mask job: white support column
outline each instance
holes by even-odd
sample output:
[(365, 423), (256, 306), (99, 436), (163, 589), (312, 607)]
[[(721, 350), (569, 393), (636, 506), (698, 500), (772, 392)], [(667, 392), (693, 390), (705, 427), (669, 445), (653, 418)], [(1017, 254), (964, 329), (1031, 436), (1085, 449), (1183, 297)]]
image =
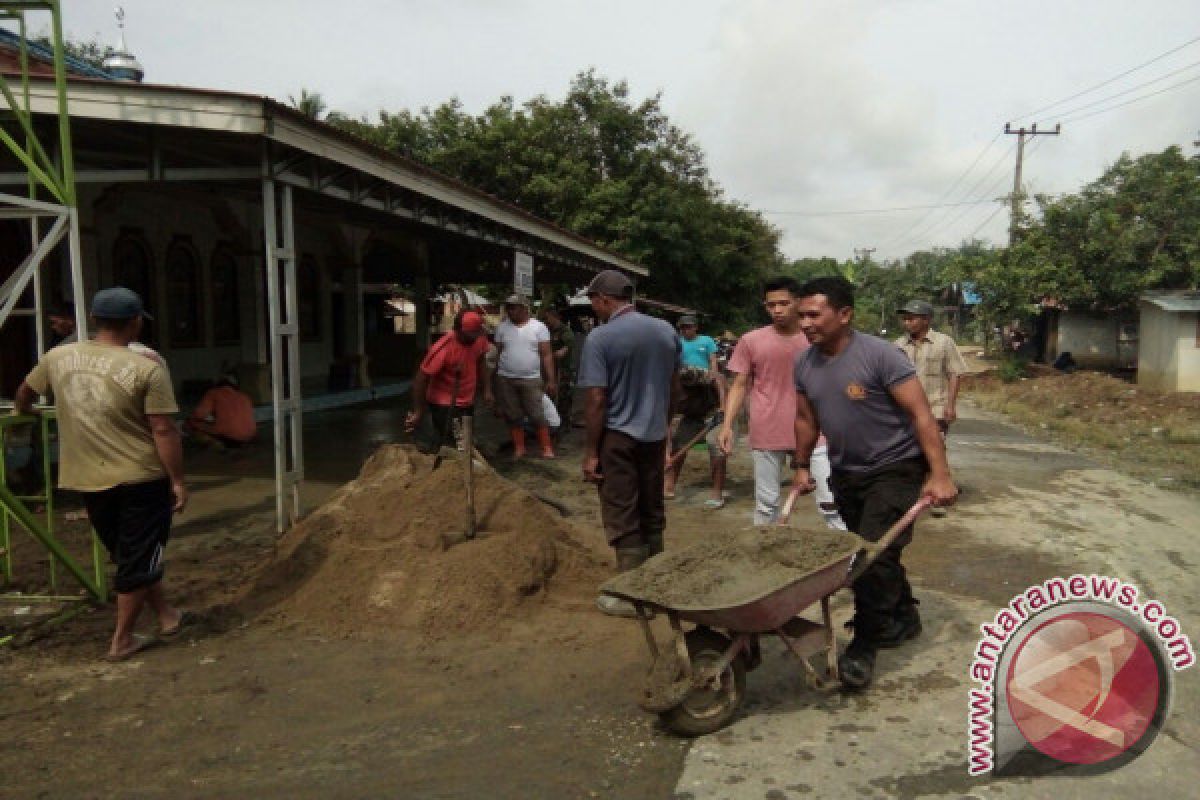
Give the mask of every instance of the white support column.
[(84, 282), (80, 235), (79, 211), (75, 206), (68, 209), (68, 243), (73, 299), (75, 307), (76, 332), (79, 341), (87, 341), (88, 337), (87, 316), (87, 300)]
[[(42, 271), (39, 267), (32, 275), (34, 300), (34, 322), (37, 357), (39, 361), (46, 351), (45, 305), (43, 292)], [(35, 217), (30, 220), (31, 248), (36, 251), (41, 239), (40, 228), (40, 219)]]
[(284, 187), (282, 207), (282, 245), (280, 244), (275, 181), (270, 176), (269, 163), (263, 182), (263, 215), (270, 351), (275, 467), (277, 530), (281, 533), (298, 518), (301, 510), (299, 492), (303, 475), (300, 367), (292, 195), (290, 187)]
[(296, 270), (297, 264), (294, 221), (293, 188), (287, 184), (282, 189), (283, 197), (282, 211), (284, 260), (284, 295), (287, 318), (285, 326), (281, 326), (280, 335), (287, 344), (289, 449), (291, 458), (291, 489), (293, 522), (301, 515), (300, 488), (304, 473), (303, 442), (302, 373)]

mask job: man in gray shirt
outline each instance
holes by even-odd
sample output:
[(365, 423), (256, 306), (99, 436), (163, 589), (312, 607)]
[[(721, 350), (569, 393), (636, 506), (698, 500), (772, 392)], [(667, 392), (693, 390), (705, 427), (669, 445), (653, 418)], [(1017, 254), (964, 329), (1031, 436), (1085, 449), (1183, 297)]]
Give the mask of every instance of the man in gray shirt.
[[(826, 435), (832, 471), (830, 482), (839, 512), (849, 528), (868, 541), (877, 541), (923, 495), (937, 505), (951, 505), (958, 493), (951, 477), (940, 433), (912, 364), (893, 344), (853, 329), (854, 287), (842, 278), (829, 277), (810, 280), (799, 291), (801, 327), (813, 346), (796, 359), (795, 380), (798, 394), (796, 426), (798, 467), (794, 485), (806, 492), (814, 487), (807, 463), (821, 431)], [(920, 621), (912, 591), (900, 560), (903, 548), (912, 539), (911, 525), (854, 583), (855, 609), (853, 639), (838, 661), (843, 686), (864, 688), (872, 678), (877, 648), (897, 646), (920, 633)]]
[[(581, 355), (577, 386), (585, 391), (586, 438), (582, 468), (585, 480), (597, 483), (607, 541), (615, 549), (618, 571), (630, 570), (663, 550), (663, 534), (666, 520), (663, 493), (667, 434), (675, 397), (679, 397), (678, 374), (681, 346), (670, 324), (638, 313), (632, 303), (633, 285), (625, 275), (613, 269), (599, 273), (586, 290), (601, 325), (588, 333)], [(617, 616), (637, 616), (631, 603), (603, 594), (596, 601), (601, 612)]]

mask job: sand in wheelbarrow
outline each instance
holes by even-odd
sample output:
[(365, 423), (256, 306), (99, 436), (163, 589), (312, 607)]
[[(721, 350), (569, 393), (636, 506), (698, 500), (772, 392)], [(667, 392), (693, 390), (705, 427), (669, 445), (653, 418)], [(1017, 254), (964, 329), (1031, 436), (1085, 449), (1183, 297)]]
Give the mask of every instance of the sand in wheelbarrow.
[(649, 560), (639, 568), (612, 578), (602, 587), (624, 595), (638, 597), (659, 605), (681, 609), (709, 609), (730, 608), (759, 598), (858, 550), (863, 542), (853, 534), (825, 529), (801, 530), (781, 527), (740, 531), (724, 539), (713, 539), (676, 551), (668, 551)]
[(496, 627), (511, 619), (536, 612), (551, 593), (592, 590), (605, 574), (602, 553), (565, 519), (477, 459), (475, 470), (478, 527), (489, 535), (445, 550), (440, 539), (445, 530), (466, 529), (462, 458), (450, 456), (434, 471), (432, 458), (408, 446), (386, 445), (374, 453), (357, 478), (339, 489), (332, 498), (282, 537), (276, 557), (266, 565), (238, 607), (245, 614), (268, 611), (279, 620), (334, 636), (384, 634), (404, 628), (432, 637)]

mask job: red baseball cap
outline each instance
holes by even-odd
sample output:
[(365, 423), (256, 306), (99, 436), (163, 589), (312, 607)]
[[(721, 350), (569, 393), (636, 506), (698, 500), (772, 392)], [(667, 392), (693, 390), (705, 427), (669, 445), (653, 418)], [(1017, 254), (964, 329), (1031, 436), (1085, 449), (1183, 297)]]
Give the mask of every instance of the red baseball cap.
[(481, 333), (484, 329), (484, 324), (482, 316), (478, 313), (473, 311), (469, 311), (464, 313), (461, 319), (461, 330), (465, 333)]

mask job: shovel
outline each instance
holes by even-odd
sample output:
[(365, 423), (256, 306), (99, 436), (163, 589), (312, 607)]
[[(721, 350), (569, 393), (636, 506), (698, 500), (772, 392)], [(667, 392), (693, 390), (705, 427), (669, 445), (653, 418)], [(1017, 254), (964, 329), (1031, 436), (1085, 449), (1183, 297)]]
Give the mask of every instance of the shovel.
[(466, 530), (443, 533), (441, 537), (443, 549), (447, 549), (455, 545), (474, 540), (478, 534), (477, 528), (473, 474), (474, 446), (473, 442), (474, 420), (473, 416), (463, 416), (461, 420), (464, 440), (464, 467), (466, 506)]
[(705, 422), (704, 427), (687, 442), (670, 456), (667, 465), (668, 468), (673, 468), (678, 461), (689, 450), (703, 439), (714, 429), (723, 423), (725, 415), (723, 410), (717, 412)]

